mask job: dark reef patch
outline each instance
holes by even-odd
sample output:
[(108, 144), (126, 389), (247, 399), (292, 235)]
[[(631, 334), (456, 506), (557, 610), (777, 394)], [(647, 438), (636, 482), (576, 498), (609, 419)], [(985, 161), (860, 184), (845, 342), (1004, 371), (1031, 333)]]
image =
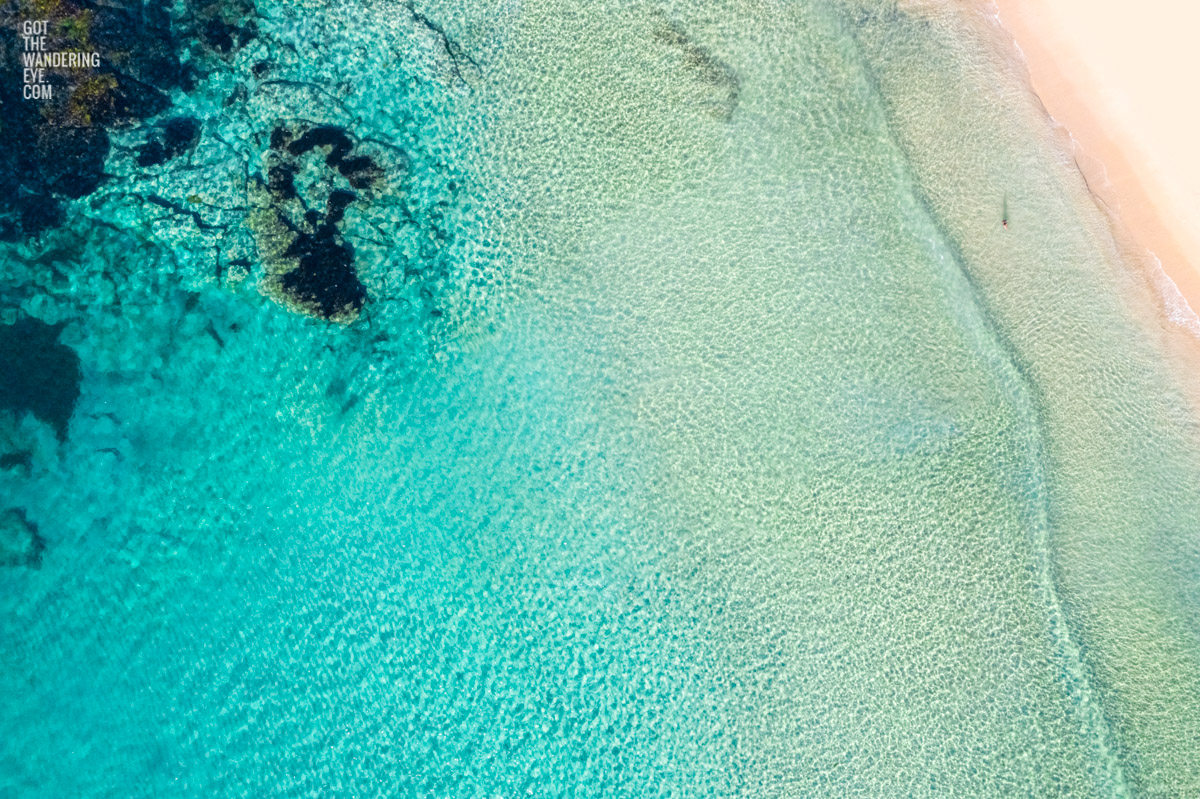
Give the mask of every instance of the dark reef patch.
[[(101, 4), (87, 0), (9, 0), (0, 5), (0, 107), (4, 137), (15, 145), (0, 148), (0, 240), (14, 241), (34, 236), (63, 222), (62, 200), (86, 197), (106, 179), (103, 167), (110, 148), (108, 129), (129, 125), (159, 114), (170, 107), (169, 90), (191, 87), (191, 74), (178, 57), (180, 44), (174, 34), (168, 4), (133, 0), (110, 0)], [(100, 65), (93, 68), (46, 68), (46, 83), (53, 88), (53, 98), (37, 102), (23, 99), (22, 44), (17, 30), (22, 20), (47, 20), (48, 51), (96, 52)]]
[(348, 190), (337, 189), (330, 193), (326, 205), (326, 218), (328, 222), (335, 224), (340, 223), (344, 216), (345, 211), (357, 198), (356, 194)]
[[(258, 35), (255, 4), (250, 0), (183, 0), (175, 4), (153, 0), (0, 0), (0, 126), (6, 141), (20, 144), (0, 148), (0, 241), (18, 241), (63, 223), (62, 200), (86, 197), (108, 178), (102, 169), (110, 148), (108, 130), (130, 126), (169, 111), (172, 90), (191, 91), (205, 64), (219, 63)], [(97, 53), (100, 66), (84, 68), (46, 68), (45, 82), (54, 90), (50, 100), (23, 100), (22, 41), (18, 33), (20, 21), (47, 20), (47, 52)], [(195, 147), (201, 126), (192, 117), (177, 117), (155, 128), (135, 157), (142, 168), (163, 164)]]
[(331, 125), (278, 125), (272, 130), (264, 160), (266, 178), (253, 181), (251, 193), (255, 209), (250, 221), (269, 272), (263, 290), (291, 310), (346, 324), (354, 320), (369, 297), (354, 268), (354, 247), (344, 239), (342, 228), (347, 210), (362, 198), (358, 192), (375, 188), (385, 176), (383, 168), (369, 155), (359, 151), (357, 142), (346, 129)]
[(104, 177), (103, 168), (109, 144), (107, 133), (101, 128), (86, 127), (76, 128), (42, 127), (38, 132), (36, 149), (40, 156), (38, 163), (38, 175), (44, 188), (52, 193), (75, 199), (88, 195), (97, 187)]
[(198, 40), (206, 47), (223, 56), (230, 54), (244, 46), (257, 37), (258, 33), (257, 25), (253, 18), (255, 11), (254, 4), (247, 2), (235, 2), (229, 3), (200, 1), (189, 4), (195, 25)]
[(0, 470), (4, 470), (21, 469), (27, 474), (32, 470), (32, 452), (25, 450), (21, 451), (11, 452), (0, 455)]
[(336, 227), (332, 222), (318, 225), (315, 233), (300, 232), (283, 256), (297, 259), (297, 267), (282, 276), (282, 286), (287, 293), (309, 307), (316, 307), (323, 318), (331, 319), (343, 313), (360, 310), (366, 299), (366, 293), (353, 268), (353, 248), (341, 239)]
[(63, 213), (59, 203), (59, 197), (80, 197), (95, 189), (103, 178), (103, 165), (109, 146), (107, 133), (102, 129), (54, 126), (42, 115), (37, 104), (21, 98), (20, 41), (14, 31), (0, 28), (0, 126), (9, 145), (0, 148), (0, 240), (13, 241), (36, 235), (62, 222)]
[(201, 124), (199, 120), (191, 116), (172, 117), (151, 129), (144, 144), (138, 150), (136, 159), (139, 166), (148, 167), (160, 165), (194, 149), (200, 138)]
[(354, 188), (361, 189), (369, 187), (383, 175), (373, 159), (367, 156), (348, 156), (354, 144), (344, 129), (333, 126), (319, 126), (310, 129), (297, 139), (287, 145), (287, 152), (293, 156), (300, 156), (318, 147), (329, 147), (329, 152), (325, 159), (326, 165), (337, 170)]
[(57, 4), (59, 8), (77, 6), (82, 9), (73, 16), (76, 26), (116, 71), (144, 84), (165, 91), (173, 88), (192, 89), (195, 78), (189, 67), (182, 63), (179, 57), (180, 42), (174, 34), (169, 3), (132, 0), (110, 0), (104, 3), (63, 1)]
[(0, 408), (19, 414), (28, 412), (53, 427), (59, 440), (65, 440), (69, 421), (80, 394), (81, 374), (79, 357), (72, 348), (59, 342), (60, 326), (53, 326), (26, 316), (12, 325), (0, 325), (0, 373), (6, 377), (0, 383)]
[(8, 567), (21, 566), (35, 569), (40, 568), (45, 545), (36, 525), (29, 521), (24, 511), (19, 508), (8, 508), (0, 512), (0, 567)]
[(279, 163), (271, 165), (268, 169), (268, 186), (273, 196), (282, 201), (297, 199), (298, 195), (295, 183), (296, 166), (289, 163)]
[(354, 144), (343, 128), (327, 125), (310, 128), (298, 138), (291, 140), (287, 130), (278, 126), (272, 135), (272, 141), (289, 141), (286, 147), (287, 152), (293, 156), (299, 156), (318, 147), (330, 147), (330, 152), (326, 159), (327, 164), (332, 165), (341, 160)]

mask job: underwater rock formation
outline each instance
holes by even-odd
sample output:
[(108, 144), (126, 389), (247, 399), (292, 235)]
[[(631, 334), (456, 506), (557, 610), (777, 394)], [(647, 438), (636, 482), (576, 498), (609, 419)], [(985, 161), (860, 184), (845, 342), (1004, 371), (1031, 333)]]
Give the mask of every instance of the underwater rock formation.
[(264, 158), (267, 179), (253, 178), (248, 189), (253, 209), (249, 219), (268, 273), (262, 284), (263, 292), (290, 309), (335, 322), (348, 323), (356, 319), (368, 295), (354, 268), (354, 248), (344, 237), (342, 227), (347, 209), (360, 200), (360, 192), (372, 189), (385, 177), (377, 159), (362, 151), (346, 130), (333, 125), (299, 126), (278, 125), (271, 133), (270, 146)]
[(145, 143), (138, 151), (136, 161), (142, 168), (160, 165), (194, 149), (199, 140), (201, 128), (200, 120), (190, 116), (181, 116), (169, 119), (153, 128), (148, 135)]
[[(110, 149), (109, 132), (159, 115), (171, 108), (170, 91), (192, 91), (205, 64), (220, 63), (257, 36), (256, 9), (251, 0), (187, 0), (179, 5), (148, 0), (9, 0), (0, 4), (0, 103), (6, 140), (19, 144), (0, 149), (0, 241), (15, 241), (36, 235), (63, 222), (62, 201), (88, 196), (105, 180), (104, 165)], [(48, 51), (98, 55), (98, 67), (46, 67), (45, 81), (53, 96), (42, 100), (23, 99), (21, 21), (46, 20)], [(200, 123), (189, 117), (178, 117), (156, 128), (136, 156), (141, 167), (157, 166), (195, 147)]]
[(81, 374), (79, 357), (72, 348), (59, 342), (60, 326), (53, 326), (26, 316), (12, 325), (0, 325), (0, 373), (5, 376), (0, 382), (0, 408), (19, 414), (29, 412), (52, 427), (60, 441), (65, 440), (69, 421), (80, 393)]
[(21, 99), (20, 39), (13, 30), (0, 28), (0, 106), (4, 114), (3, 126), (6, 140), (12, 143), (0, 149), (0, 240), (13, 241), (32, 236), (61, 223), (63, 216), (58, 197), (80, 197), (93, 191), (102, 178), (104, 160), (109, 148), (108, 136), (102, 128), (55, 127), (41, 115), (36, 104)]
[(256, 12), (255, 5), (249, 0), (189, 0), (185, 4), (190, 28), (189, 32), (200, 45), (221, 56), (227, 56), (256, 38), (258, 34), (257, 24), (254, 19)]
[[(35, 235), (62, 222), (61, 199), (76, 199), (92, 193), (105, 177), (103, 168), (110, 144), (107, 128), (127, 125), (158, 114), (170, 107), (167, 91), (187, 84), (186, 70), (181, 64), (165, 4), (119, 1), (97, 4), (80, 0), (57, 0), (47, 3), (30, 0), (0, 5), (0, 106), (4, 111), (4, 130), (7, 140), (18, 144), (0, 149), (0, 240), (12, 241)], [(46, 82), (54, 92), (48, 100), (23, 99), (22, 46), (17, 30), (20, 20), (47, 20), (50, 49), (99, 54), (99, 66), (92, 68), (47, 68)]]
[(26, 518), (24, 511), (17, 508), (8, 508), (0, 513), (0, 567), (22, 566), (35, 569), (40, 567), (45, 544), (38, 532), (37, 527)]

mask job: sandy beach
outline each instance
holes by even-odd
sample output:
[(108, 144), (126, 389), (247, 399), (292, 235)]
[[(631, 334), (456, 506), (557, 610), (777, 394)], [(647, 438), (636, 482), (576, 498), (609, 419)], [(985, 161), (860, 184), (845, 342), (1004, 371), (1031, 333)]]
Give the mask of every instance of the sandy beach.
[[(989, 9), (1015, 40), (1028, 65), (1032, 85), (1050, 115), (1067, 130), (1074, 141), (1077, 162), (1094, 195), (1137, 247), (1153, 253), (1193, 310), (1200, 310), (1200, 150), (1194, 138), (1200, 114), (1194, 101), (1195, 81), (1200, 72), (1200, 49), (1191, 41), (1200, 25), (1200, 6), (1176, 0), (1149, 0), (1134, 5), (1120, 0), (990, 0)], [(1200, 334), (1200, 325), (1171, 312), (1172, 317)]]

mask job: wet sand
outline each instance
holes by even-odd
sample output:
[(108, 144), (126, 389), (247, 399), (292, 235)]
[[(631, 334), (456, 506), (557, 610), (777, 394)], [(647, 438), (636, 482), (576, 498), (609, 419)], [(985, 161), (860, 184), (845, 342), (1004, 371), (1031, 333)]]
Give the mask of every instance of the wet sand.
[[(1151, 252), (1192, 309), (1200, 309), (1200, 147), (1195, 147), (1195, 133), (1200, 122), (1200, 109), (1191, 101), (1200, 69), (1200, 50), (1190, 41), (1200, 26), (1200, 7), (1175, 0), (1150, 0), (1136, 5), (1116, 0), (989, 0), (987, 8), (1014, 38), (1027, 63), (1032, 85), (1050, 115), (1070, 133), (1077, 163), (1098, 203), (1116, 222), (1136, 249)], [(1164, 285), (1164, 303), (1169, 317), (1200, 335), (1200, 324)]]

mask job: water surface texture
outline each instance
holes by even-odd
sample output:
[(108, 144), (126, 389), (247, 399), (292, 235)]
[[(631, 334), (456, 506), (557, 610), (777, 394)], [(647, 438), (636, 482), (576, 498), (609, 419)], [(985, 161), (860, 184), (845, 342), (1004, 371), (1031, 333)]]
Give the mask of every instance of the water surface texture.
[(975, 19), (948, 4), (843, 1), (651, 3), (508, 0), (490, 4), (242, 0), (185, 4), (137, 29), (161, 56), (138, 79), (167, 99), (88, 121), (95, 187), (74, 198), (47, 166), (20, 190), (54, 199), (56, 219), (10, 208), (0, 281), (8, 385), (1, 404), (0, 796), (1179, 797), (1200, 793), (1200, 442), (1183, 370), (1165, 354), (1174, 335), (1141, 271), (1125, 261), (1019, 72)]

